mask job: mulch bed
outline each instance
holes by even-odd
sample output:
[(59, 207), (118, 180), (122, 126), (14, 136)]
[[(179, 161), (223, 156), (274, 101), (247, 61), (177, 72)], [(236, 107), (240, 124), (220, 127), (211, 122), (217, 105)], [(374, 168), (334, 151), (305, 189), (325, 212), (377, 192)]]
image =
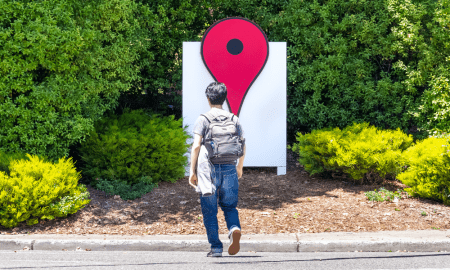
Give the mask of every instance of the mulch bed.
[[(416, 198), (401, 199), (398, 203), (390, 202), (370, 202), (363, 193), (382, 187), (394, 191), (405, 186), (397, 181), (387, 181), (379, 185), (356, 185), (340, 180), (309, 176), (295, 160), (293, 153), (288, 151), (288, 170), (285, 176), (276, 176), (276, 168), (244, 168), (244, 177), (240, 180), (239, 201), (238, 207), (243, 234), (309, 233), (328, 232), (361, 232), (366, 231), (450, 229), (450, 207), (431, 200)], [(65, 219), (45, 220), (33, 226), (22, 225), (13, 229), (0, 228), (2, 234), (22, 234), (26, 233), (45, 234), (122, 234), (126, 235), (163, 234), (206, 234), (203, 224), (199, 197), (188, 184), (188, 178), (186, 177), (175, 183), (162, 183), (150, 193), (134, 201), (125, 201), (116, 196), (106, 197), (104, 193), (87, 186), (92, 197), (90, 204), (83, 209)], [(219, 210), (218, 220), (221, 234), (227, 233), (223, 212)], [(426, 216), (421, 215), (422, 211), (427, 212)]]

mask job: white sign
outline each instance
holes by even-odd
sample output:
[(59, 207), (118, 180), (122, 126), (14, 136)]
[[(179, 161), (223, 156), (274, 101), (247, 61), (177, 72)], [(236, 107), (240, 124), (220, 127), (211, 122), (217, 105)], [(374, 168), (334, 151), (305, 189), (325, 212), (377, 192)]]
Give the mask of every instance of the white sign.
[[(243, 129), (246, 142), (246, 155), (244, 161), (244, 167), (277, 167), (277, 174), (282, 175), (286, 174), (286, 93), (286, 83), (287, 79), (286, 70), (286, 42), (269, 42), (269, 56), (266, 64), (259, 76), (248, 91), (241, 108), (239, 119)], [(183, 126), (187, 126), (188, 133), (193, 137), (193, 129), (195, 122), (200, 115), (210, 110), (205, 93), (206, 88), (214, 80), (204, 65), (200, 54), (201, 42), (183, 42), (183, 77), (182, 102)], [(230, 111), (226, 101), (223, 105), (225, 111)], [(189, 175), (189, 167), (186, 167), (186, 175)], [(192, 139), (188, 139), (188, 143), (192, 144)], [(190, 150), (186, 154), (189, 158)]]

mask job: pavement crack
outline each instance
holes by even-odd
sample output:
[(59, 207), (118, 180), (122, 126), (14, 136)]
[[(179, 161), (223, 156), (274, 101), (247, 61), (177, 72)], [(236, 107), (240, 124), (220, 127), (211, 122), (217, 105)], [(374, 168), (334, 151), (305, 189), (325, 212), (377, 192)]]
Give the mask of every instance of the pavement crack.
[(301, 252), (299, 251), (300, 249), (300, 244), (298, 234), (295, 234), (297, 242), (297, 252)]
[(31, 244), (31, 248), (29, 249), (34, 250), (34, 245), (36, 240), (32, 240)]

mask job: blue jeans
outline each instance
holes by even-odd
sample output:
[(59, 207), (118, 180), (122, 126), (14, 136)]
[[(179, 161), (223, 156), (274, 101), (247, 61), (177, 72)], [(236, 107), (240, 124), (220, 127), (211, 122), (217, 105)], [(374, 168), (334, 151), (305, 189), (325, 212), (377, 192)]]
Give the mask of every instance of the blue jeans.
[(219, 204), (224, 214), (228, 230), (230, 230), (234, 227), (241, 229), (239, 219), (238, 212), (236, 208), (238, 201), (238, 188), (239, 186), (236, 165), (232, 164), (214, 164), (212, 175), (212, 181), (216, 187), (216, 191), (213, 195), (206, 197), (202, 197), (200, 194), (201, 205), (204, 223), (207, 233), (208, 241), (211, 245), (212, 252), (223, 252), (223, 245), (219, 238), (218, 229), (219, 231), (217, 216)]

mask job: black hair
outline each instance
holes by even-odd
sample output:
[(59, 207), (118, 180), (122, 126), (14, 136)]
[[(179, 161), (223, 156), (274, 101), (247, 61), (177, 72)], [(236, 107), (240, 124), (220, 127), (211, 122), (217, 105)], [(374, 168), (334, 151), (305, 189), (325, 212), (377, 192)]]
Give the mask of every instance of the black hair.
[(224, 83), (217, 82), (213, 82), (207, 86), (205, 93), (211, 104), (212, 105), (223, 105), (224, 102), (227, 96), (227, 91), (226, 87)]

